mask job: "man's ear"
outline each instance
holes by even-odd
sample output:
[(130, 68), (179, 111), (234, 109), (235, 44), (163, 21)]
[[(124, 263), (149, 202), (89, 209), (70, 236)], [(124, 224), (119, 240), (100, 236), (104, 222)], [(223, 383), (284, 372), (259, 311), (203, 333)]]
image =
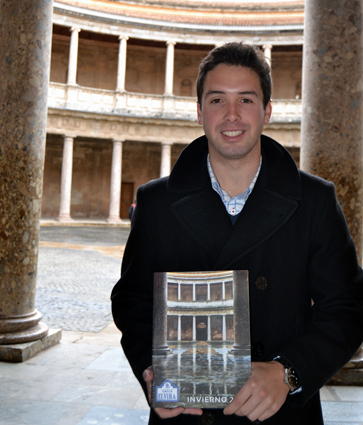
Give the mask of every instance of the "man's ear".
[(199, 125), (203, 125), (203, 121), (201, 107), (198, 101), (197, 102), (197, 113), (198, 121), (197, 121)]
[(271, 117), (272, 111), (272, 105), (271, 100), (270, 100), (267, 105), (264, 112), (264, 122), (265, 124), (269, 123)]

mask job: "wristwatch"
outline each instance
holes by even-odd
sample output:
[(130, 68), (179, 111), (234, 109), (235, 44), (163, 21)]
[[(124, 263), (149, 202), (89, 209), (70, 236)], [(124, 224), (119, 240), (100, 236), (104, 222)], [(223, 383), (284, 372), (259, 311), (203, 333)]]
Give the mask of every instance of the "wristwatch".
[(290, 392), (291, 393), (295, 391), (301, 387), (299, 379), (295, 371), (284, 359), (279, 356), (273, 359), (276, 361), (280, 363), (284, 366), (284, 382), (288, 385)]

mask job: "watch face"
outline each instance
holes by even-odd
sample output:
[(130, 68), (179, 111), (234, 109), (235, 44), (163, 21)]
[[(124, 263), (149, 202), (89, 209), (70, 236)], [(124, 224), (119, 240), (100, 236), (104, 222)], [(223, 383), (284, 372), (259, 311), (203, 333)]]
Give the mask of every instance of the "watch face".
[(295, 390), (295, 389), (299, 388), (299, 383), (298, 378), (293, 375), (289, 374), (288, 381), (289, 385)]

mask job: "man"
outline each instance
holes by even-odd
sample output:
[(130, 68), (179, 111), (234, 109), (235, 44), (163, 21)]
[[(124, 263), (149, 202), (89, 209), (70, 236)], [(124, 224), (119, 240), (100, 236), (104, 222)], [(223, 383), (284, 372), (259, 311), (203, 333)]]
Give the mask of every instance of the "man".
[(178, 159), (169, 177), (153, 181), (139, 188), (135, 214), (122, 265), (122, 276), (112, 292), (112, 306), (115, 323), (122, 332), (122, 346), (135, 374), (149, 399), (153, 374), (151, 369), (153, 272), (182, 271), (249, 270), (250, 285), (252, 373), (231, 404), (223, 410), (178, 409), (151, 409), (150, 424), (247, 424), (252, 422), (279, 425), (323, 425), (319, 394), (319, 389), (353, 356), (363, 339), (363, 277), (342, 211), (337, 201), (333, 184), (298, 170), (289, 153), (275, 141), (261, 134), (271, 115), (271, 83), (269, 67), (260, 49), (240, 43), (229, 43), (211, 51), (201, 64), (197, 83), (198, 103), (198, 123), (204, 127), (205, 135), (188, 145)]

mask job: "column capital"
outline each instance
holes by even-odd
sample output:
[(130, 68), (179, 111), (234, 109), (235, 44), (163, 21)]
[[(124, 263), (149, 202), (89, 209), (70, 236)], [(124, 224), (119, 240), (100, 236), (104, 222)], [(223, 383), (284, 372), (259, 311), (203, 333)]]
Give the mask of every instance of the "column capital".
[(162, 144), (161, 145), (167, 146), (171, 146), (175, 143), (171, 141), (164, 141), (160, 143)]
[(119, 35), (118, 38), (120, 41), (123, 40), (127, 41), (128, 39), (129, 41), (129, 36), (125, 35)]
[(112, 143), (120, 142), (121, 143), (125, 142), (125, 139), (111, 139)]
[(73, 34), (73, 32), (78, 32), (78, 33), (82, 30), (80, 28), (76, 27), (71, 27), (70, 30)]
[(166, 45), (169, 46), (170, 45), (175, 46), (176, 45), (176, 41), (172, 40), (168, 40), (167, 42), (166, 40)]
[(264, 50), (268, 49), (272, 50), (273, 49), (273, 45), (269, 43), (266, 43), (262, 45), (262, 46)]
[(74, 139), (78, 136), (74, 135), (64, 134), (62, 136), (64, 139), (69, 138)]

